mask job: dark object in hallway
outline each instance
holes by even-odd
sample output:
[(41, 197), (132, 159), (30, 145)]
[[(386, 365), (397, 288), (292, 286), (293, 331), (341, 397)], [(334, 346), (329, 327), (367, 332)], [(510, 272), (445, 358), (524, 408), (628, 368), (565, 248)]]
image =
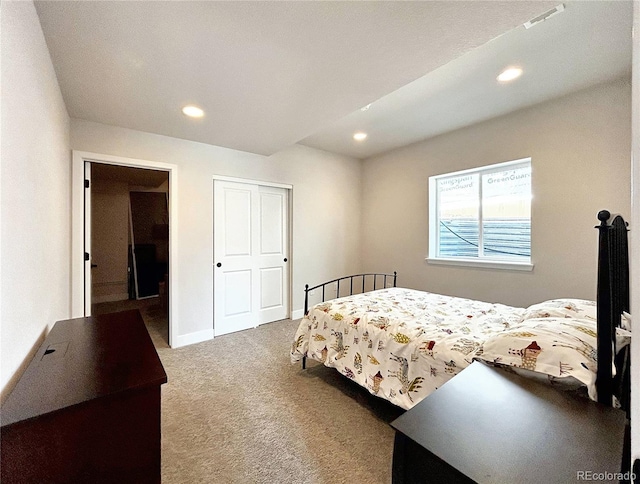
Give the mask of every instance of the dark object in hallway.
[(135, 244), (135, 269), (137, 277), (138, 290), (137, 295), (137, 299), (159, 295), (159, 281), (162, 277), (162, 275), (159, 276), (160, 269), (156, 261), (156, 246), (153, 244)]

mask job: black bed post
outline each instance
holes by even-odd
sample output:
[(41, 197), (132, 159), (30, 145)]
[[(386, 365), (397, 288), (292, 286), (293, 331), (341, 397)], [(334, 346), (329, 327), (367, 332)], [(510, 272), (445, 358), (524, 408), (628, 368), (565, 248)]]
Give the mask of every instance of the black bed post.
[(396, 286), (397, 276), (397, 271), (394, 271), (393, 274), (393, 287), (398, 287)]
[(303, 316), (307, 314), (308, 310), (308, 297), (309, 285), (307, 284), (305, 284), (305, 292), (304, 311)]
[[(622, 408), (628, 413), (630, 409), (629, 348), (625, 347), (618, 352), (616, 346), (616, 329), (620, 324), (622, 312), (629, 310), (629, 270), (627, 225), (621, 216), (616, 216), (609, 222), (611, 215), (609, 211), (603, 210), (597, 214), (600, 221), (599, 232), (598, 282), (597, 291), (597, 318), (598, 322), (597, 341), (597, 359), (598, 363), (596, 379), (596, 385), (599, 402), (608, 405), (612, 405), (612, 396), (616, 396)], [(612, 361), (615, 354), (616, 377), (612, 375)]]
[(599, 251), (597, 285), (597, 319), (598, 323), (597, 340), (597, 367), (596, 382), (598, 402), (611, 406), (612, 402), (613, 388), (612, 381), (613, 331), (611, 316), (611, 296), (609, 280), (610, 267), (609, 250), (609, 233), (610, 227), (607, 223), (610, 217), (610, 212), (604, 210), (597, 213), (601, 224), (595, 227), (599, 230)]
[(615, 216), (611, 222), (611, 228), (609, 235), (610, 276), (609, 274), (611, 309), (612, 337), (614, 344), (614, 363), (616, 370), (616, 375), (613, 379), (613, 392), (618, 399), (622, 409), (626, 410), (630, 417), (630, 350), (629, 346), (619, 349), (616, 345), (616, 327), (620, 326), (622, 313), (630, 310), (629, 272), (628, 226), (621, 216)]
[[(308, 301), (309, 285), (305, 283), (305, 292), (304, 311), (303, 316), (306, 316), (308, 312)], [(306, 356), (302, 356), (302, 370), (306, 369)]]

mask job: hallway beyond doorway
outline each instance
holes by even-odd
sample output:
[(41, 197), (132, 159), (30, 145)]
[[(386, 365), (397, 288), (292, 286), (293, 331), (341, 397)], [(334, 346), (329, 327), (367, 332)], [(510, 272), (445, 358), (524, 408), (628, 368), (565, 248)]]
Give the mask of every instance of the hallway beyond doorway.
[(166, 311), (162, 309), (160, 298), (147, 298), (149, 299), (138, 300), (132, 299), (120, 301), (100, 303), (92, 305), (92, 314), (94, 315), (117, 312), (133, 309), (138, 309), (142, 316), (148, 331), (156, 348), (168, 348), (168, 324)]

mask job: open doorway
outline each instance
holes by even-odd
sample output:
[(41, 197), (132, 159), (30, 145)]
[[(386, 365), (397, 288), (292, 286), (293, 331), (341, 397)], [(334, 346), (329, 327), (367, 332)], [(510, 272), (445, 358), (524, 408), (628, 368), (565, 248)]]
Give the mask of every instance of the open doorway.
[(99, 314), (134, 308), (139, 309), (156, 345), (169, 346), (169, 304), (168, 299), (169, 266), (169, 173), (164, 171), (96, 163), (91, 163), (90, 203), (91, 247), (91, 314)]

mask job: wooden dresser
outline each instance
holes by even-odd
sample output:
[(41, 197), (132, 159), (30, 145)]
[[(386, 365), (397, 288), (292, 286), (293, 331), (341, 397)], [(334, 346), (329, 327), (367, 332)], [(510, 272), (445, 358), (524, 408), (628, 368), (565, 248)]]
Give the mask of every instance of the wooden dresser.
[(160, 482), (161, 427), (161, 386), (168, 379), (139, 312), (134, 310), (91, 317), (60, 321), (56, 323), (1, 409), (0, 448), (0, 477), (3, 484), (18, 483), (75, 483), (92, 482), (145, 483)]
[(396, 430), (393, 466), (393, 483), (476, 483), (493, 484), (516, 483), (564, 483), (585, 481), (618, 482), (617, 474), (621, 471), (626, 417), (624, 412), (562, 392), (548, 385), (476, 361), (391, 424)]

